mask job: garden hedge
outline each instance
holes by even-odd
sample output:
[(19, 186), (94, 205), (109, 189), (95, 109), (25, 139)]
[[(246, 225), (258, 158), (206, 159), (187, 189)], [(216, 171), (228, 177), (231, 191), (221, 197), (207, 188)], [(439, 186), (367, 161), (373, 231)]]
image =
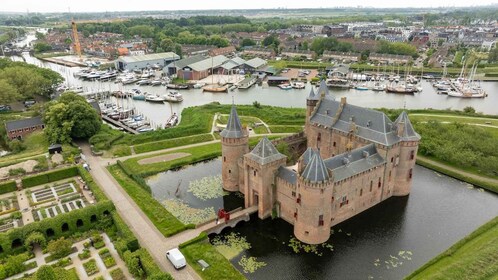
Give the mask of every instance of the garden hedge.
[(152, 192), (149, 185), (146, 182), (143, 177), (139, 175), (133, 174), (125, 164), (119, 160), (118, 159), (117, 164), (121, 169), (122, 169), (125, 174), (133, 180), (142, 188), (149, 193), (151, 193)]
[(26, 177), (22, 179), (22, 184), (23, 188), (28, 188), (48, 183), (76, 176), (79, 174), (78, 170), (76, 166), (73, 166), (68, 168), (43, 173), (32, 176)]
[(6, 181), (8, 182), (1, 183), (0, 186), (0, 194), (3, 194), (15, 191), (17, 190), (17, 187), (15, 181)]
[(79, 174), (85, 182), (86, 184), (92, 192), (95, 197), (97, 201), (103, 201), (108, 199), (102, 190), (93, 179), (93, 178), (90, 173), (86, 170), (80, 165), (77, 168)]
[(192, 244), (206, 240), (208, 237), (208, 236), (206, 232), (201, 232), (198, 236), (192, 239), (180, 244), (178, 247), (181, 249)]
[[(107, 220), (106, 216), (110, 216), (115, 207), (111, 201), (104, 201), (93, 205), (88, 205), (87, 207), (58, 215), (55, 217), (28, 224), (22, 227), (12, 229), (6, 232), (0, 234), (0, 258), (10, 254), (24, 251), (26, 249), (22, 245), (29, 234), (35, 231), (41, 232), (49, 240), (70, 236), (76, 232), (84, 232), (99, 227)], [(12, 248), (13, 243), (21, 244), (20, 248)], [(81, 219), (83, 223), (80, 227), (77, 227), (77, 221)], [(62, 226), (67, 223), (67, 230), (63, 231)], [(19, 242), (14, 242), (16, 240)]]

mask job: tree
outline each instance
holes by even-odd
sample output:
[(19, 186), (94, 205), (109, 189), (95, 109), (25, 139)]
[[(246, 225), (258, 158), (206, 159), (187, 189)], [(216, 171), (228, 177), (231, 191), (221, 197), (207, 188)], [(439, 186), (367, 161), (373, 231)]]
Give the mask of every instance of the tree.
[(40, 32), (36, 31), (35, 34), (36, 39), (39, 40), (45, 40), (45, 34), (44, 34)]
[[(10, 256), (3, 260), (3, 269), (4, 269), (3, 273), (4, 273), (6, 277), (17, 274), (24, 271), (25, 267), (24, 263), (27, 259), (27, 256), (24, 254), (20, 254), (18, 255), (14, 255)], [(0, 276), (2, 276), (2, 273), (0, 273)]]
[(136, 277), (142, 277), (145, 275), (145, 271), (143, 269), (139, 256), (130, 252), (131, 251), (126, 251), (123, 256), (124, 259), (127, 267), (132, 275)]
[(0, 104), (7, 104), (15, 101), (19, 99), (20, 98), (20, 94), (18, 92), (16, 87), (10, 84), (7, 80), (3, 79), (0, 79), (0, 92), (1, 90), (0, 99)]
[(476, 112), (474, 108), (470, 106), (468, 106), (464, 108), (463, 107), (463, 111), (466, 113), (470, 113), (472, 114)]
[(256, 42), (253, 40), (249, 38), (245, 38), (241, 41), (240, 46), (243, 47), (248, 46), (252, 46), (256, 45)]
[(89, 103), (82, 97), (73, 93), (64, 93), (58, 100), (49, 102), (43, 115), (43, 120), (46, 127), (45, 132), (50, 142), (55, 143), (67, 143), (71, 141), (71, 138), (75, 138), (84, 139), (89, 138), (97, 133), (101, 126), (101, 122), (97, 113)]
[(15, 139), (14, 139), (9, 142), (8, 143), (9, 150), (14, 153), (18, 153), (26, 149), (26, 147), (21, 140)]
[(174, 52), (176, 44), (169, 38), (165, 38), (161, 40), (160, 44), (160, 48), (165, 52)]
[(56, 274), (52, 266), (46, 265), (42, 265), (36, 272), (36, 280), (48, 280), (57, 279)]
[(72, 252), (72, 242), (69, 240), (67, 240), (63, 237), (59, 238), (61, 239), (53, 240), (48, 243), (47, 250), (54, 258), (60, 258), (64, 257), (68, 255)]
[(36, 244), (37, 244), (42, 248), (44, 248), (46, 245), (46, 239), (44, 235), (41, 233), (36, 231), (31, 233), (30, 233), (25, 240), (24, 243), (25, 248), (29, 251), (33, 250), (33, 246)]
[(273, 45), (274, 47), (278, 47), (280, 43), (280, 42), (276, 35), (274, 34), (272, 34), (268, 36), (262, 42), (264, 46), (268, 46)]
[(51, 46), (45, 43), (41, 42), (37, 43), (35, 43), (34, 48), (34, 49), (36, 53), (40, 53), (48, 51), (49, 51), (53, 48)]

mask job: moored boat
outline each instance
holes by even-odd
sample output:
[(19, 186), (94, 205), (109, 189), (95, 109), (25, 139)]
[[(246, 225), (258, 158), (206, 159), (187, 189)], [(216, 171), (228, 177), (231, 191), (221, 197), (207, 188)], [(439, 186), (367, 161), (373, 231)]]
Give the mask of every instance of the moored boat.
[(145, 101), (159, 103), (163, 103), (165, 100), (165, 98), (157, 95), (155, 95), (150, 94), (145, 96)]
[(212, 84), (214, 85), (209, 85), (205, 86), (202, 88), (204, 92), (226, 92), (228, 91), (228, 87), (226, 86), (220, 86), (216, 84)]
[(283, 90), (289, 90), (293, 88), (292, 85), (288, 84), (289, 83), (286, 83), (278, 85), (279, 88)]
[(183, 96), (177, 91), (170, 91), (168, 94), (163, 96), (165, 100), (165, 101), (170, 102), (179, 102), (183, 101)]

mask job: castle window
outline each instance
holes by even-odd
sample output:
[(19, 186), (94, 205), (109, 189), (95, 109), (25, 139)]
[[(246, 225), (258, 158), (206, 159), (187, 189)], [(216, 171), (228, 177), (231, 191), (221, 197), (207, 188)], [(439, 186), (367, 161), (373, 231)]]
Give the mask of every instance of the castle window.
[(387, 181), (391, 181), (392, 175), (392, 171), (389, 171), (389, 180)]
[(223, 157), (223, 161), (226, 162), (226, 157)]
[(397, 166), (399, 163), (399, 155), (397, 155), (396, 158), (395, 162), (395, 166)]
[(229, 174), (231, 174), (231, 170), (229, 169), (228, 173), (229, 171)]
[(301, 196), (302, 195), (298, 194), (298, 197), (296, 201), (299, 205), (301, 202)]
[(363, 192), (362, 188), (361, 190), (360, 188), (360, 196), (362, 196)]
[(293, 191), (292, 193), (292, 197), (296, 197), (296, 192)]
[(370, 192), (372, 192), (373, 182), (372, 180), (370, 183)]
[(391, 163), (395, 162), (394, 161), (394, 157), (391, 157)]
[(324, 224), (323, 215), (324, 214), (320, 215), (319, 216), (318, 226), (323, 226)]
[(410, 153), (410, 158), (408, 159), (413, 160), (415, 156), (415, 152), (413, 149)]
[(381, 188), (381, 184), (382, 186), (381, 182), (381, 178), (379, 178), (378, 184), (378, 188)]
[(321, 140), (321, 133), (318, 133), (317, 138), (317, 142), (320, 142)]
[(334, 196), (332, 196), (331, 201), (332, 204), (334, 201)]
[(309, 235), (309, 231), (305, 231), (305, 235)]
[(412, 179), (412, 169), (410, 169), (409, 172), (408, 179)]
[(297, 221), (298, 215), (297, 209), (294, 213), (294, 217)]
[(336, 142), (333, 142), (333, 147), (336, 147)]
[(257, 172), (257, 170), (254, 170), (253, 173), (254, 176), (256, 176)]
[(347, 205), (349, 201), (347, 200), (347, 196), (343, 196), (341, 200), (340, 207), (344, 206), (342, 205)]

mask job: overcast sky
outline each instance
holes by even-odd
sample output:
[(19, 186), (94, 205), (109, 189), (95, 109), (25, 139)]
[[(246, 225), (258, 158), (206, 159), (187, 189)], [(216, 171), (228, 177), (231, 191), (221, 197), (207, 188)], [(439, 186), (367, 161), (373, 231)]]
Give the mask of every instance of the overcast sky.
[(84, 12), (127, 11), (160, 10), (189, 10), (212, 9), (244, 9), (251, 8), (255, 9), (264, 8), (314, 8), (343, 6), (354, 7), (361, 5), (381, 8), (386, 7), (442, 7), (467, 6), (475, 4), (484, 5), (498, 3), (498, 0), (481, 0), (477, 1), (461, 0), (441, 0), (437, 1), (431, 0), (406, 1), (392, 0), (377, 0), (373, 1), (357, 0), (335, 0), (331, 1), (323, 0), (308, 0), (304, 1), (288, 0), (194, 0), (187, 1), (169, 0), (148, 0), (144, 1), (130, 0), (23, 0), (0, 0), (0, 11), (7, 12), (25, 12), (28, 10), (31, 12), (67, 12), (69, 8), (73, 12)]

